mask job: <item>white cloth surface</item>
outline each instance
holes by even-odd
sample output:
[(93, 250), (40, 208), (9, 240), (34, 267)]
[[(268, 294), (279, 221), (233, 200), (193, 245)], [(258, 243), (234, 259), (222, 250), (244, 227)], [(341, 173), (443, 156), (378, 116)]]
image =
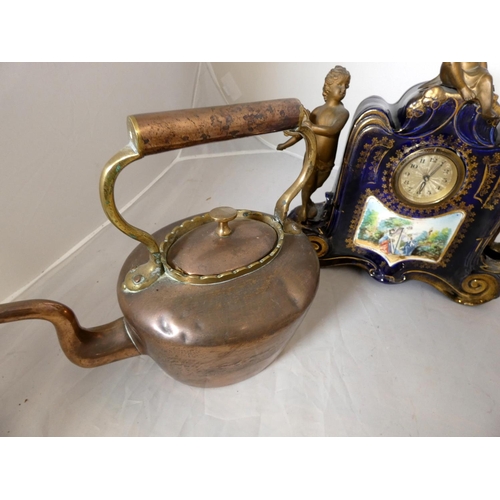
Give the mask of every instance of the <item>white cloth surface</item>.
[[(304, 321), (280, 357), (271, 366), (253, 378), (228, 387), (212, 389), (192, 388), (170, 378), (149, 357), (141, 356), (90, 370), (76, 367), (63, 355), (51, 324), (39, 320), (0, 325), (0, 436), (500, 436), (500, 334), (495, 315), (500, 312), (499, 300), (472, 308), (459, 306), (425, 283), (413, 282), (390, 286), (375, 282), (364, 271), (351, 267), (321, 269), (319, 291)], [(128, 221), (151, 232), (174, 221), (224, 205), (272, 212), (277, 199), (299, 173), (301, 162), (284, 153), (269, 153), (190, 159), (175, 165), (146, 195), (123, 215)], [(121, 316), (115, 296), (116, 275), (135, 243), (110, 225), (62, 264), (50, 272), (17, 299), (42, 298), (60, 301), (72, 308), (85, 328), (106, 323)], [(14, 237), (25, 238), (36, 258), (36, 244), (21, 232)]]

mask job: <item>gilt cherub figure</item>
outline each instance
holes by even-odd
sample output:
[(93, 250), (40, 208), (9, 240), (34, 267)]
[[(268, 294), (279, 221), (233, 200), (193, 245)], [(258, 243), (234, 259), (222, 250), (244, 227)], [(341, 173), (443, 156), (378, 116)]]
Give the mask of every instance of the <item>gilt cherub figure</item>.
[(418, 117), (423, 115), (428, 108), (437, 109), (449, 99), (453, 99), (457, 102), (459, 96), (463, 102), (478, 101), (480, 115), (492, 125), (496, 126), (500, 120), (500, 106), (498, 102), (498, 97), (494, 92), (493, 79), (488, 70), (486, 62), (442, 62), (439, 76), (420, 86), (421, 93), (420, 97), (409, 105), (407, 111), (407, 117)]
[[(317, 214), (317, 207), (311, 199), (312, 194), (323, 185), (330, 175), (334, 165), (340, 133), (347, 122), (350, 114), (344, 107), (342, 103), (350, 83), (350, 73), (343, 67), (337, 65), (334, 69), (330, 70), (325, 79), (323, 91), (324, 104), (316, 108), (311, 112), (306, 112), (306, 117), (302, 124), (310, 127), (316, 137), (317, 154), (313, 172), (304, 186), (301, 193), (302, 205), (298, 211), (298, 221), (302, 222), (308, 219), (313, 219)], [(289, 140), (277, 146), (277, 150), (283, 150), (299, 142), (303, 137), (298, 134), (293, 134)]]
[(497, 97), (494, 93), (492, 77), (487, 68), (487, 62), (443, 62), (440, 71), (440, 78), (443, 84), (457, 90), (466, 102), (476, 99), (479, 103), (481, 107), (481, 115), (486, 119), (497, 121), (499, 120), (500, 108), (497, 101)]

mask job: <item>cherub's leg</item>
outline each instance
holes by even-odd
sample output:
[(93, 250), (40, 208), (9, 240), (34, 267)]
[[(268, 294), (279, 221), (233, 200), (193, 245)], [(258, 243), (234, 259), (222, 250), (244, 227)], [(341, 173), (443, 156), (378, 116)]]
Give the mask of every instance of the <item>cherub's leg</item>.
[[(319, 170), (316, 179), (316, 183), (315, 190), (319, 189), (325, 182), (329, 177), (331, 173), (333, 166), (331, 167), (323, 170)], [(315, 204), (314, 206), (314, 213), (313, 217), (317, 214), (317, 210)]]
[(312, 219), (317, 215), (318, 211), (315, 204), (311, 199), (312, 194), (323, 185), (330, 175), (333, 165), (331, 168), (321, 169), (316, 169), (302, 190), (302, 205), (300, 214), (301, 220)]
[(318, 173), (316, 168), (302, 189), (301, 197), (302, 201), (302, 205), (299, 212), (299, 222), (305, 221), (307, 219), (311, 219), (318, 213), (315, 206), (311, 199), (311, 195), (313, 194), (316, 189), (317, 175)]
[(329, 177), (333, 168), (333, 164), (332, 167), (323, 170), (319, 170), (317, 175), (316, 182), (316, 189), (319, 189), (325, 182)]
[(486, 118), (497, 118), (498, 116), (493, 109), (493, 84), (491, 75), (487, 74), (482, 77), (478, 88), (477, 97), (481, 106), (482, 115)]

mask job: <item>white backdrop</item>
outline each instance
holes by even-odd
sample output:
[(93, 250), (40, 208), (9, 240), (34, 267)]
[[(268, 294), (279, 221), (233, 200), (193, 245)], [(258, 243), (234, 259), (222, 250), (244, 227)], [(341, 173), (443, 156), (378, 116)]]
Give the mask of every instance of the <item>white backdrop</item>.
[[(302, 435), (311, 436), (500, 435), (500, 340), (496, 326), (500, 305), (498, 300), (476, 308), (458, 306), (429, 286), (415, 282), (392, 287), (380, 285), (356, 268), (322, 269), (319, 292), (302, 325), (282, 355), (264, 372), (242, 383), (219, 389), (191, 388), (170, 379), (148, 357), (139, 357), (87, 371), (71, 364), (61, 352), (52, 326), (43, 322), (24, 322), (0, 326), (0, 435), (158, 435)], [(1, 289), (4, 296), (11, 294), (103, 222), (97, 195), (98, 172), (106, 160), (126, 143), (125, 115), (184, 106), (159, 103), (156, 108), (139, 109), (124, 97), (113, 108), (117, 118), (83, 142), (90, 148), (95, 141), (104, 141), (103, 151), (90, 161), (93, 173), (74, 182), (59, 180), (68, 161), (59, 163), (59, 172), (51, 173), (51, 161), (36, 169), (36, 182), (11, 162), (2, 162), (1, 171), (9, 183), (4, 195), (12, 201), (2, 205), (2, 247), (18, 246), (1, 265), (13, 278)], [(282, 137), (269, 137), (264, 141), (254, 138), (187, 149), (158, 182), (125, 212), (128, 220), (151, 231), (173, 221), (223, 204), (272, 212), (275, 201), (300, 169), (302, 151), (293, 154), (275, 152), (267, 143), (277, 143)], [(22, 299), (40, 297), (62, 301), (74, 309), (85, 327), (109, 322), (120, 315), (115, 296), (115, 282), (119, 269), (135, 243), (109, 225), (17, 298)], [(268, 78), (272, 66), (214, 65), (213, 72), (221, 78), (229, 72), (242, 92), (240, 101), (298, 96), (309, 109), (320, 103), (324, 74), (337, 62), (318, 65), (277, 65)], [(407, 87), (436, 75), (440, 63), (422, 65), (409, 83), (405, 80), (414, 65), (370, 65), (342, 63), (352, 72), (352, 84), (345, 102), (352, 115), (360, 99), (379, 92), (390, 101), (397, 100)], [(179, 70), (179, 99), (172, 97), (170, 103), (220, 104), (225, 101), (208, 65), (200, 66), (198, 87), (194, 93), (198, 65), (158, 65), (154, 72)], [(149, 171), (143, 159), (120, 186), (123, 204), (130, 199), (158, 173), (173, 162), (169, 155), (155, 157), (160, 163)], [(35, 158), (59, 156), (43, 142), (60, 136), (40, 123), (38, 148), (20, 142), (15, 149), (4, 143), (7, 158), (25, 158), (25, 165), (35, 165)], [(132, 65), (142, 88), (151, 87), (147, 73)], [(253, 78), (258, 89), (264, 80), (266, 89), (257, 94), (249, 93), (244, 85)], [(14, 208), (19, 197), (30, 208), (23, 218)], [(154, 96), (172, 90), (155, 80)], [(80, 143), (71, 133), (73, 147), (62, 157), (67, 161)], [(43, 94), (30, 99), (34, 107), (44, 108)], [(374, 88), (359, 97), (356, 85), (370, 86)], [(27, 260), (35, 265), (28, 274), (22, 274)], [(109, 96), (100, 100), (99, 113), (106, 107)], [(57, 238), (59, 231), (65, 236), (65, 248)], [(79, 101), (81, 92), (67, 95)], [(58, 134), (72, 130), (67, 123)], [(50, 65), (37, 68), (50, 74)], [(492, 73), (500, 78), (500, 72), (491, 65)], [(114, 71), (104, 64), (98, 71)], [(122, 77), (108, 77), (118, 85)], [(20, 118), (16, 132), (24, 130)], [(301, 88), (293, 93), (293, 81)], [(79, 209), (69, 216), (73, 204)], [(84, 71), (76, 64), (74, 72)]]
[[(6, 299), (38, 276), (52, 264), (101, 225), (106, 219), (100, 205), (98, 187), (100, 173), (107, 160), (127, 143), (126, 118), (128, 114), (191, 107), (198, 65), (194, 63), (131, 64), (113, 63), (1, 63), (0, 68), (0, 107), (2, 114), (0, 141), (2, 156), (0, 163), (0, 264), (2, 271), (0, 286), (0, 301)], [(156, 158), (148, 158), (139, 169), (125, 172), (120, 180), (117, 198), (120, 206), (125, 205), (156, 177), (176, 156), (176, 152)]]
[[(324, 63), (214, 63), (210, 65), (193, 63), (21, 63), (0, 63), (0, 99), (2, 114), (0, 145), (3, 153), (0, 165), (0, 231), (3, 243), (0, 247), (0, 260), (3, 275), (0, 284), (0, 300), (6, 301), (96, 230), (106, 220), (100, 206), (97, 189), (100, 172), (105, 162), (127, 142), (125, 119), (129, 114), (191, 107), (194, 101), (201, 106), (289, 97), (297, 97), (309, 110), (322, 103), (322, 86), (326, 73), (337, 64), (344, 65), (351, 73), (351, 85), (344, 102), (352, 117), (360, 101), (371, 95), (379, 95), (393, 103), (413, 84), (433, 78), (439, 71), (440, 62), (410, 63), (368, 63), (328, 62)], [(177, 152), (143, 159), (141, 167), (129, 169), (120, 178), (117, 191), (118, 206), (126, 205), (176, 158)], [(245, 151), (247, 147), (275, 147), (283, 138), (282, 133), (268, 136), (256, 146), (245, 140), (231, 145), (230, 150)], [(350, 121), (340, 138), (337, 165), (343, 152)], [(492, 74), (500, 79), (500, 63), (492, 62), (489, 67)], [(288, 150), (299, 158), (303, 153), (303, 143)], [(335, 182), (336, 171), (325, 186), (329, 190)], [(324, 195), (320, 192), (314, 196), (320, 202)], [(180, 153), (193, 155), (199, 150)], [(225, 87), (229, 93), (219, 91)]]

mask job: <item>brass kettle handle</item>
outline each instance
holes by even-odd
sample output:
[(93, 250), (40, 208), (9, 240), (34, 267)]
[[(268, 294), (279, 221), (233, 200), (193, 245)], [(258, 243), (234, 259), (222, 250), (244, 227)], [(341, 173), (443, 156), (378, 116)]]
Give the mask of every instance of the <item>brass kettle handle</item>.
[[(149, 261), (130, 272), (125, 281), (125, 287), (131, 291), (140, 291), (156, 281), (163, 272), (159, 247), (152, 235), (126, 222), (117, 209), (114, 194), (114, 187), (118, 176), (125, 167), (144, 156), (201, 144), (295, 129), (302, 133), (300, 125), (307, 113), (298, 99), (291, 98), (232, 105), (142, 114), (128, 117), (129, 144), (112, 157), (104, 167), (100, 181), (100, 198), (105, 213), (112, 223), (128, 236), (141, 242), (147, 247), (150, 253)], [(295, 184), (303, 184), (305, 175), (313, 169), (310, 161), (304, 166), (299, 178), (284, 196), (288, 193), (285, 200), (281, 197), (276, 208), (276, 215), (283, 225), (291, 199), (289, 195), (298, 193), (302, 187)], [(304, 136), (309, 145), (307, 130)]]

